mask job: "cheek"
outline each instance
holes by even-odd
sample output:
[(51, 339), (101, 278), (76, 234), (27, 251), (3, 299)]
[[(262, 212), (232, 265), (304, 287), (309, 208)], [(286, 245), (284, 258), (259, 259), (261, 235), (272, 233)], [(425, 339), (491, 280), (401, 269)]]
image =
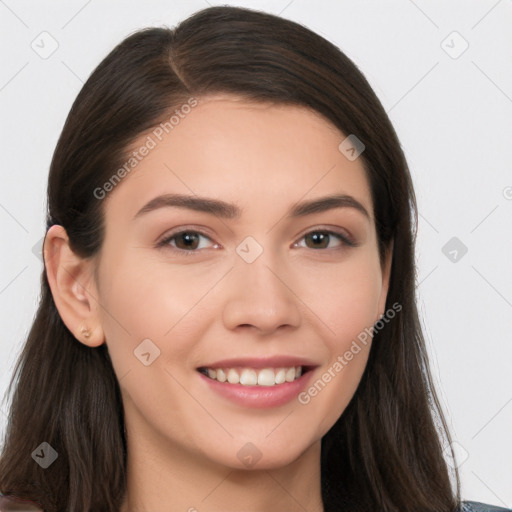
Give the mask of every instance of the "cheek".
[(361, 331), (374, 325), (379, 313), (379, 304), (382, 287), (382, 278), (378, 259), (371, 250), (359, 252), (352, 257), (339, 264), (313, 267), (301, 277), (300, 297), (316, 317), (320, 319), (325, 328), (326, 338), (330, 345), (338, 351), (343, 350)]
[(108, 326), (124, 333), (123, 337), (130, 336), (134, 342), (138, 339), (150, 338), (161, 339), (172, 336), (172, 332), (182, 319), (192, 312), (194, 307), (212, 286), (217, 276), (194, 271), (194, 276), (189, 272), (180, 270), (177, 266), (165, 265), (150, 258), (128, 257), (104, 270), (107, 285), (103, 297), (106, 312), (104, 319)]
[[(164, 266), (146, 256), (144, 260), (136, 257), (114, 258), (115, 264), (103, 267), (103, 285), (100, 301), (104, 307), (102, 321), (109, 353), (126, 403), (131, 411), (138, 410), (142, 416), (155, 419), (155, 411), (166, 411), (159, 428), (163, 431), (170, 425), (180, 424), (180, 402), (183, 398), (183, 389), (179, 383), (183, 381), (181, 371), (185, 372), (192, 348), (201, 336), (201, 325), (197, 321), (196, 311), (201, 310), (201, 303), (197, 304), (215, 281), (216, 275), (199, 276), (191, 281), (189, 273), (180, 272), (177, 267)], [(146, 352), (150, 354), (144, 362)]]
[[(168, 264), (133, 250), (127, 252), (124, 258), (112, 258), (110, 265), (105, 264), (101, 276), (104, 284), (100, 300), (104, 308), (102, 321), (108, 348), (116, 374), (120, 377), (130, 372), (132, 379), (150, 368), (182, 368), (190, 366), (190, 355), (208, 327), (210, 319), (220, 317), (213, 307), (209, 293), (225, 272), (221, 269), (210, 269), (196, 265), (182, 266)], [(138, 357), (148, 352), (151, 363), (147, 368)], [(160, 378), (169, 379), (169, 374), (162, 374)], [(170, 379), (171, 388), (174, 381)], [(157, 388), (162, 386), (154, 383)]]
[(378, 306), (382, 283), (379, 262), (371, 251), (366, 252), (360, 251), (357, 257), (330, 269), (309, 273), (308, 278), (302, 281), (302, 285), (304, 301), (314, 314), (310, 319), (324, 332), (323, 339), (329, 354), (329, 361), (311, 384), (299, 402), (305, 407), (309, 408), (308, 417), (320, 420), (318, 433), (322, 435), (328, 431), (344, 411), (356, 391), (367, 363), (372, 340), (371, 329), (379, 313)]

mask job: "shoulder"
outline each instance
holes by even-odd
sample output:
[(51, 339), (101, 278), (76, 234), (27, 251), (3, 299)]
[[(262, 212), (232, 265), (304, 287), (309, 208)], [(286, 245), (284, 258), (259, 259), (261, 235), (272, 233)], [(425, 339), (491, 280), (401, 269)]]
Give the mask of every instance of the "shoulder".
[(0, 494), (0, 512), (45, 512), (38, 503), (32, 501), (24, 500), (20, 498), (16, 498), (11, 496), (5, 496)]
[(501, 507), (484, 503), (472, 501), (462, 501), (462, 507), (461, 512), (512, 512), (512, 509), (506, 508)]

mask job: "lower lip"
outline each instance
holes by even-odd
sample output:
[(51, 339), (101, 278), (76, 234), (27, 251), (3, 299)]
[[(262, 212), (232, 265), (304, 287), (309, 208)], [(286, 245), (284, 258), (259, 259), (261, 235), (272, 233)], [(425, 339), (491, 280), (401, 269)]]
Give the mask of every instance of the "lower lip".
[(213, 391), (239, 405), (252, 408), (266, 408), (277, 407), (285, 404), (296, 398), (301, 391), (306, 387), (313, 373), (313, 369), (302, 375), (297, 379), (292, 382), (288, 382), (272, 386), (246, 386), (239, 384), (223, 383), (210, 378), (199, 372), (199, 376), (208, 384)]

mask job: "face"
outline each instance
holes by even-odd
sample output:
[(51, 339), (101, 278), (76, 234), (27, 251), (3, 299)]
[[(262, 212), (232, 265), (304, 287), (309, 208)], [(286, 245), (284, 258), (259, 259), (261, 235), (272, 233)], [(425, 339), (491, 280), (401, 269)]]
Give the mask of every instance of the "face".
[[(105, 198), (106, 236), (96, 263), (97, 279), (89, 283), (97, 298), (95, 331), (106, 342), (122, 392), (128, 438), (159, 447), (160, 452), (233, 468), (247, 468), (258, 458), (257, 468), (274, 468), (289, 464), (317, 444), (342, 414), (357, 387), (366, 364), (371, 343), (361, 344), (351, 358), (344, 357), (363, 330), (372, 326), (384, 312), (390, 266), (379, 261), (371, 195), (361, 158), (351, 161), (337, 148), (346, 136), (317, 114), (299, 107), (256, 104), (229, 96), (204, 97), (161, 141), (151, 132), (142, 135), (133, 147), (140, 148), (150, 135), (156, 144)], [(151, 201), (163, 195), (215, 201), (195, 208), (161, 200), (144, 208)], [(301, 209), (297, 206), (332, 196), (346, 196), (341, 200)]]

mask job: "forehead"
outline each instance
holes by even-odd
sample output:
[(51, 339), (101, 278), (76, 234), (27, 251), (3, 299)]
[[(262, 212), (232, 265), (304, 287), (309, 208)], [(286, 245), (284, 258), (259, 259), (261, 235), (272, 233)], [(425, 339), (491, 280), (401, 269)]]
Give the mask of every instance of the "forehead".
[(318, 113), (300, 106), (259, 103), (235, 97), (217, 95), (198, 99), (195, 107), (184, 109), (170, 122), (171, 114), (158, 125), (144, 133), (129, 148), (138, 154), (136, 163), (109, 194), (107, 213), (114, 211), (131, 217), (150, 199), (164, 193), (177, 193), (216, 198), (237, 203), (244, 212), (264, 210), (276, 216), (279, 207), (286, 208), (294, 202), (334, 193), (348, 194), (355, 197), (372, 214), (371, 196), (362, 159), (350, 160), (337, 148), (346, 136)]

